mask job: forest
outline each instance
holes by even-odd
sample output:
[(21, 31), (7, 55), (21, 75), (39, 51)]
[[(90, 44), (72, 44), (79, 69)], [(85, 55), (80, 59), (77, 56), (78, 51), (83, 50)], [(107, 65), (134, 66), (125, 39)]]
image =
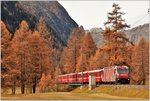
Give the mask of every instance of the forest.
[(126, 65), (130, 68), (131, 82), (130, 84), (141, 85), (145, 85), (149, 83), (149, 42), (142, 37), (138, 43), (130, 42), (128, 38), (125, 33), (126, 28), (129, 28), (130, 26), (126, 24), (124, 19), (121, 18), (125, 13), (121, 12), (119, 5), (113, 3), (113, 8), (114, 8), (112, 12), (108, 12), (107, 20), (104, 25), (105, 29), (103, 33), (104, 42), (99, 48), (94, 41), (90, 32), (86, 32), (82, 26), (73, 29), (73, 31), (71, 32), (66, 46), (56, 45), (60, 47), (55, 47), (55, 40), (51, 33), (48, 29), (45, 23), (44, 18), (41, 17), (37, 23), (33, 32), (29, 27), (28, 23), (24, 19), (20, 24), (19, 28), (13, 34), (9, 32), (4, 22), (1, 20), (1, 85), (2, 89), (11, 88), (12, 90), (12, 94), (15, 94), (17, 86), (19, 87), (22, 94), (25, 94), (26, 87), (30, 93), (36, 93), (38, 87), (41, 92), (44, 92), (46, 88), (50, 84), (55, 82), (55, 77), (62, 74), (79, 72), (83, 71), (94, 70), (110, 66), (119, 65)]

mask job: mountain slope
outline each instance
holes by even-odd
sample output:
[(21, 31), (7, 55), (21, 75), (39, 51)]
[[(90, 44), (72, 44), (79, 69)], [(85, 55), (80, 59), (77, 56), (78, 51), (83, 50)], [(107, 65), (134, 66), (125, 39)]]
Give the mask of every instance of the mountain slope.
[[(136, 43), (138, 43), (141, 37), (144, 37), (148, 42), (149, 40), (149, 24), (143, 24), (145, 25), (138, 26), (129, 30), (125, 31), (125, 33), (131, 42)], [(100, 47), (100, 45), (102, 45), (104, 41), (102, 33), (103, 31), (103, 29), (99, 28), (93, 28), (89, 31), (92, 33), (92, 36), (98, 47)]]
[(92, 33), (92, 36), (94, 40), (95, 41), (97, 46), (99, 46), (103, 44), (104, 43), (103, 34), (102, 36), (103, 29), (101, 28), (93, 28), (89, 31)]
[(148, 41), (149, 41), (149, 24), (143, 24), (145, 25), (141, 25), (126, 31), (127, 32), (125, 32), (129, 39), (131, 41), (135, 43), (139, 42), (140, 38), (143, 37)]
[(42, 17), (44, 18), (48, 28), (54, 35), (59, 40), (63, 43), (66, 44), (68, 38), (73, 28), (78, 27), (77, 23), (70, 17), (65, 9), (56, 1), (2, 1), (1, 4), (2, 5), (1, 10), (2, 8), (1, 12), (2, 18), (1, 18), (6, 24), (9, 30), (13, 33), (14, 33), (17, 28), (18, 28), (20, 23), (22, 20), (26, 20), (29, 24), (31, 29), (34, 29), (35, 25), (41, 16)]

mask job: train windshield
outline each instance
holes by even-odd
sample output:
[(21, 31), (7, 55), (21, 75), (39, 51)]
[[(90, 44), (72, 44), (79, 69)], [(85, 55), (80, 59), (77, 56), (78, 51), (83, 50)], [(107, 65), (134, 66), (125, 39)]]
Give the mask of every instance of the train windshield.
[(129, 72), (129, 70), (127, 69), (122, 69), (120, 68), (116, 70), (119, 72), (117, 73), (122, 74), (128, 74)]

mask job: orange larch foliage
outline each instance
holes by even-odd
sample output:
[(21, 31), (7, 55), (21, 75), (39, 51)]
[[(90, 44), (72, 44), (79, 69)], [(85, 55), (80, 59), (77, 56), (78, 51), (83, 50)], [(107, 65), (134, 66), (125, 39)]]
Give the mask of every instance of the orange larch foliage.
[(141, 39), (137, 46), (134, 47), (132, 56), (132, 60), (131, 73), (131, 79), (133, 84), (141, 84), (145, 85), (149, 79), (149, 45), (147, 41), (143, 38), (141, 38)]
[(13, 45), (15, 50), (16, 50), (15, 52), (16, 56), (18, 59), (18, 65), (17, 63), (20, 73), (21, 91), (23, 95), (25, 92), (25, 82), (27, 77), (26, 72), (28, 65), (28, 64), (30, 60), (29, 60), (28, 45), (28, 41), (32, 33), (30, 30), (28, 25), (26, 21), (22, 21), (18, 30), (16, 31), (12, 40), (12, 45)]
[(80, 55), (79, 51), (81, 47), (81, 42), (82, 44), (83, 39), (85, 32), (84, 34), (84, 30), (81, 26), (80, 28), (75, 28), (71, 34), (68, 41), (68, 45), (65, 51), (66, 51), (65, 56), (66, 54), (65, 59), (64, 63), (65, 61), (64, 66), (64, 71), (67, 73), (75, 72), (76, 70), (77, 61), (79, 57), (79, 53)]
[(83, 48), (80, 48), (80, 55), (77, 62), (76, 68), (76, 72), (81, 72), (86, 70), (85, 58), (85, 54), (83, 52)]
[(91, 33), (86, 33), (88, 34), (84, 37), (83, 46), (83, 52), (85, 56), (85, 61), (86, 67), (85, 65), (87, 71), (88, 70), (92, 70), (92, 68), (90, 66), (89, 60), (91, 56), (94, 56), (96, 52), (97, 48), (95, 43), (91, 35)]
[(133, 45), (131, 42), (129, 42), (128, 38), (126, 36), (123, 31), (124, 29), (130, 27), (124, 22), (126, 21), (122, 19), (122, 15), (124, 15), (124, 13), (120, 11), (121, 7), (120, 9), (119, 5), (114, 3), (112, 7), (113, 7), (113, 11), (108, 13), (108, 21), (105, 23), (106, 27), (106, 28), (103, 34), (105, 40), (105, 44), (104, 49), (108, 54), (109, 55), (108, 62), (111, 65), (120, 65), (125, 64), (129, 66), (130, 63), (127, 63), (131, 56), (132, 55), (128, 54), (129, 50), (127, 44), (128, 42), (132, 44)]
[(45, 92), (47, 87), (49, 86), (50, 82), (52, 82), (51, 79), (52, 81), (51, 76), (51, 75), (43, 73), (39, 83), (39, 91), (41, 92)]
[(8, 54), (6, 52), (8, 51), (6, 51), (9, 46), (11, 40), (11, 36), (9, 31), (7, 30), (6, 26), (2, 20), (1, 23), (1, 47), (2, 59), (4, 55), (5, 57), (5, 54)]
[(48, 45), (49, 49), (49, 56), (50, 60), (49, 58), (50, 66), (52, 73), (51, 76), (54, 80), (54, 78), (53, 74), (55, 74), (52, 72), (55, 72), (55, 68), (58, 66), (60, 59), (60, 57), (61, 51), (60, 46), (61, 48), (60, 43), (58, 43), (54, 36), (53, 37), (52, 31), (49, 31), (46, 25), (44, 18), (41, 17), (36, 25), (36, 30), (40, 33), (41, 37), (45, 39), (46, 40), (44, 40), (47, 45)]
[(8, 30), (7, 29), (5, 24), (1, 21), (1, 43), (2, 41), (1, 48), (2, 46), (1, 53), (2, 51), (2, 55), (1, 59), (2, 57), (1, 63), (2, 69), (1, 67), (2, 72), (1, 73), (2, 87), (11, 87), (12, 89), (12, 94), (16, 94), (15, 93), (16, 86), (18, 82), (17, 79), (19, 76), (19, 72), (17, 66), (18, 68), (17, 62), (18, 64), (18, 59), (15, 55), (15, 51), (16, 51), (15, 47), (11, 44), (11, 36)]
[(49, 32), (45, 22), (44, 20), (45, 19), (41, 17), (36, 25), (36, 30), (41, 34), (41, 38), (42, 36), (45, 40), (45, 42), (51, 49), (53, 47), (54, 43), (54, 38), (52, 34), (50, 33), (52, 32)]
[(90, 64), (92, 68), (97, 69), (98, 69), (109, 66), (108, 58), (109, 58), (108, 54), (106, 53), (107, 52), (102, 49), (101, 48), (97, 49), (97, 50), (93, 58), (92, 56), (90, 59), (91, 64), (90, 62)]
[[(7, 59), (8, 54), (9, 54), (7, 50), (8, 50), (9, 46), (10, 46), (11, 36), (9, 32), (6, 27), (6, 26), (2, 20), (1, 23), (1, 56), (2, 60), (1, 61), (2, 69), (1, 67), (2, 73), (2, 77), (3, 75), (3, 73), (7, 70), (4, 70), (8, 68), (6, 67), (4, 61), (6, 57)], [(2, 83), (3, 85), (3, 82)]]
[(31, 85), (32, 83), (33, 93), (37, 92), (36, 91), (36, 87), (38, 82), (39, 82), (39, 78), (41, 78), (43, 73), (45, 73), (47, 75), (51, 73), (49, 60), (50, 61), (49, 55), (50, 53), (49, 48), (44, 42), (45, 38), (44, 40), (41, 36), (40, 38), (40, 35), (37, 31), (33, 33), (29, 39), (28, 46), (28, 53), (30, 53), (29, 57), (30, 59), (28, 67), (30, 67), (26, 70), (28, 75), (28, 81), (30, 78), (32, 82)]

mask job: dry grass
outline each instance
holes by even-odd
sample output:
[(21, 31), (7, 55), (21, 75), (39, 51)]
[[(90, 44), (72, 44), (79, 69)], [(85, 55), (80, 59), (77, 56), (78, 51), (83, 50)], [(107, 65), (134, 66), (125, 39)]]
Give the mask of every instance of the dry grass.
[(6, 91), (5, 89), (5, 93), (2, 94), (2, 100), (111, 100), (139, 100), (148, 99), (148, 89), (141, 87), (136, 86), (138, 87), (119, 86), (112, 86), (106, 85), (108, 86), (102, 85), (101, 86), (94, 89), (90, 91), (89, 91), (87, 86), (86, 86), (81, 89), (80, 88), (80, 87), (77, 88), (71, 92), (49, 92), (45, 93), (27, 94), (23, 94), (25, 95), (20, 94), (20, 90), (18, 87), (17, 92), (17, 94), (16, 95), (12, 95), (10, 89)]
[(136, 99), (136, 100), (141, 98), (132, 98), (124, 97), (112, 96), (107, 94), (99, 93), (100, 94), (96, 93), (91, 94), (89, 93), (80, 93), (64, 92), (51, 92), (49, 93), (45, 93), (29, 94), (24, 94), (26, 95), (19, 94), (13, 95), (9, 94), (5, 95), (2, 95), (2, 100), (104, 100), (108, 99), (106, 100), (114, 99), (119, 100), (117, 99), (127, 100)]
[(103, 93), (115, 96), (125, 97), (138, 98), (149, 99), (149, 91), (148, 86), (144, 87), (143, 86), (131, 85), (132, 86), (128, 85), (127, 86), (121, 85), (117, 86), (119, 85), (102, 85), (98, 87), (97, 87), (94, 89), (90, 91), (89, 91), (87, 87), (85, 87), (81, 90), (80, 88), (75, 89), (73, 92), (78, 93), (84, 92), (89, 93)]

